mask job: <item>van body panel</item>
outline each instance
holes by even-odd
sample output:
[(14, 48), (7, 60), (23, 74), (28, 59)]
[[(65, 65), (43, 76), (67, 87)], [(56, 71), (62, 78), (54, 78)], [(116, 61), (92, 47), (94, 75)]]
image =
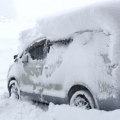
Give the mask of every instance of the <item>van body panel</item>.
[[(28, 96), (35, 100), (46, 102), (53, 102), (57, 104), (69, 104), (68, 95), (71, 88), (76, 85), (84, 86), (85, 88), (89, 90), (93, 97), (96, 105), (96, 108), (104, 110), (109, 110), (118, 109), (120, 100), (118, 96), (119, 90), (116, 86), (115, 80), (113, 76), (113, 71), (114, 67), (112, 67), (112, 62), (109, 57), (110, 37), (100, 32), (92, 33), (84, 33), (79, 35), (73, 36), (73, 41), (67, 45), (60, 42), (55, 43), (62, 43), (53, 45), (53, 41), (46, 47), (47, 42), (43, 42), (40, 44), (36, 41), (23, 52), (23, 56), (27, 54), (28, 62), (24, 63), (21, 58), (15, 58), (18, 59), (14, 63), (10, 69), (8, 73), (8, 82), (14, 76), (18, 82), (21, 91), (21, 95)], [(35, 50), (40, 52), (37, 53), (43, 54), (44, 49), (47, 52), (44, 57), (34, 52)], [(29, 49), (33, 50), (31, 54)], [(43, 46), (43, 49), (39, 47)]]

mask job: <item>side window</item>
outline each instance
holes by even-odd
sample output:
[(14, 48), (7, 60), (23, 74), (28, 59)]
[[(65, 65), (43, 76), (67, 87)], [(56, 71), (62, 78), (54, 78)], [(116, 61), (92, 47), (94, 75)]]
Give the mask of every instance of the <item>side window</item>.
[(30, 54), (32, 59), (35, 60), (35, 59), (39, 60), (44, 59), (44, 46), (43, 45), (40, 45), (32, 47), (29, 51)]

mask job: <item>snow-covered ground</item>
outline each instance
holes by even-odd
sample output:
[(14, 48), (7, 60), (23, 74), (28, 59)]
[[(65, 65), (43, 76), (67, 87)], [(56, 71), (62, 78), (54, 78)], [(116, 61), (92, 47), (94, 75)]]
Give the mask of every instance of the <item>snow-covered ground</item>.
[(7, 83), (6, 79), (7, 71), (9, 67), (13, 60), (13, 55), (17, 53), (17, 51), (18, 41), (14, 39), (12, 40), (4, 39), (0, 39), (0, 120), (27, 120), (25, 119), (32, 120), (81, 120), (107, 120), (105, 119), (112, 120), (120, 120), (120, 110), (111, 111), (109, 112), (97, 110), (93, 109), (94, 110), (86, 110), (69, 106), (70, 105), (55, 105), (51, 103), (49, 106), (44, 105), (36, 103), (34, 103), (31, 101), (25, 99), (19, 100), (21, 101), (12, 98), (8, 98)]
[[(107, 120), (105, 119), (112, 120), (119, 120), (120, 118), (120, 110), (117, 110), (109, 112), (96, 110), (86, 110), (69, 106), (70, 105), (55, 105), (51, 103), (49, 106), (43, 105), (39, 103), (34, 103), (30, 101), (26, 100), (20, 100), (20, 101), (15, 99), (9, 98), (8, 97), (8, 93), (6, 89), (6, 80), (0, 80), (0, 120), (27, 120), (25, 119), (34, 120), (81, 120), (79, 119), (86, 120)], [(2, 89), (2, 93), (1, 91)]]
[(96, 110), (86, 110), (78, 108), (72, 107), (71, 107), (68, 105), (55, 105), (51, 103), (49, 106), (44, 105), (36, 103), (34, 103), (30, 101), (26, 100), (22, 100), (20, 101), (15, 99), (9, 98), (8, 99), (8, 94), (6, 91), (6, 84), (5, 79), (4, 81), (0, 81), (0, 91), (3, 89), (2, 93), (0, 92), (0, 120), (27, 120), (25, 119), (32, 120), (81, 120), (79, 119), (84, 120), (119, 120), (120, 118), (120, 110), (117, 110), (109, 112)]

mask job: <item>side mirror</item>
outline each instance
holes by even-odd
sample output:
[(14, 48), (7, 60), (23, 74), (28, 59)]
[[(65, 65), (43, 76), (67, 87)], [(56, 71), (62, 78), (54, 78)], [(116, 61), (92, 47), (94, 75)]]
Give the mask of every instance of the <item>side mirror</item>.
[(18, 55), (14, 55), (14, 57), (12, 58), (16, 59)]
[(24, 55), (22, 57), (22, 63), (28, 63), (28, 54)]

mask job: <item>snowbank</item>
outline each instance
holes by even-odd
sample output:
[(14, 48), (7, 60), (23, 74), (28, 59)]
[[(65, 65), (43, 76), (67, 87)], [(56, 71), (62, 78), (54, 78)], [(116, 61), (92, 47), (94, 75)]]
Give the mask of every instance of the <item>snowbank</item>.
[(95, 110), (85, 110), (81, 108), (72, 107), (67, 105), (56, 105), (50, 104), (48, 107), (44, 105), (40, 104), (33, 104), (32, 102), (28, 101), (20, 101), (13, 99), (4, 98), (0, 99), (0, 120), (27, 120), (25, 119), (34, 120), (81, 120), (79, 119), (86, 120), (107, 120), (105, 119), (112, 120), (119, 120), (120, 118), (120, 113), (119, 115), (120, 110), (117, 110), (110, 112)]

